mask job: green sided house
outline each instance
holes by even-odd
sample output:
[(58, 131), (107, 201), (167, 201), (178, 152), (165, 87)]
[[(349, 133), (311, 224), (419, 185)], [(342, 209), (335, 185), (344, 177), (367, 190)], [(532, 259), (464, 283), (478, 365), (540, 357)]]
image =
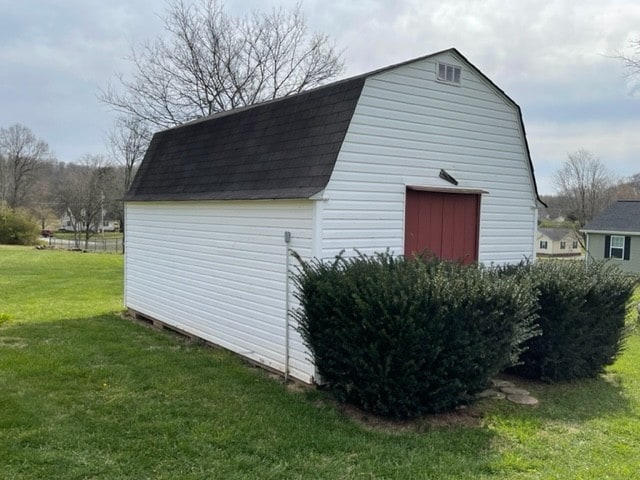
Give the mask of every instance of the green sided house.
[(581, 231), (586, 234), (587, 256), (587, 262), (608, 259), (617, 264), (625, 271), (636, 273), (640, 273), (640, 200), (619, 200), (610, 206), (586, 225)]

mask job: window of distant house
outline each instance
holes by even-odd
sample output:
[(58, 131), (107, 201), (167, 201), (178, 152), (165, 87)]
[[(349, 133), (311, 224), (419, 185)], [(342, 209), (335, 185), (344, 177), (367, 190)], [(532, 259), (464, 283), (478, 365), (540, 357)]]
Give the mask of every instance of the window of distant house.
[(566, 250), (566, 243), (565, 241), (561, 241), (560, 244), (560, 249), (564, 250), (565, 248)]
[(540, 241), (540, 249), (546, 249), (548, 248), (548, 244), (547, 241)]
[(444, 63), (437, 62), (437, 80), (441, 82), (449, 83), (457, 85), (461, 85), (461, 67)]
[(109, 221), (103, 221), (103, 225), (104, 227), (108, 227), (109, 225)]
[(578, 243), (577, 241), (573, 241), (572, 244), (572, 249), (577, 249), (578, 247)]
[(624, 240), (626, 239), (622, 236), (612, 235), (610, 242), (610, 258), (617, 258), (622, 259), (624, 254)]

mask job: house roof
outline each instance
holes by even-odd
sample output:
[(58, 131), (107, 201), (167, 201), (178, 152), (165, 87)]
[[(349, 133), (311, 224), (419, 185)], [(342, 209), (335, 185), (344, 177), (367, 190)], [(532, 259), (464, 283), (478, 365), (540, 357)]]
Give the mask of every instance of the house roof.
[(205, 117), (155, 134), (125, 200), (133, 201), (182, 200), (219, 200), (308, 198), (324, 189), (330, 178), (366, 79), (373, 75), (447, 52), (454, 53), (467, 63), (513, 105), (518, 111), (536, 198), (540, 202), (519, 106), (454, 48), (390, 66), (294, 95)]
[(582, 230), (586, 232), (621, 232), (636, 233), (640, 234), (640, 200), (619, 200), (608, 207), (592, 220), (585, 225)]
[(559, 241), (566, 237), (574, 232), (572, 229), (566, 228), (552, 228), (538, 227), (538, 231), (546, 236), (553, 241)]

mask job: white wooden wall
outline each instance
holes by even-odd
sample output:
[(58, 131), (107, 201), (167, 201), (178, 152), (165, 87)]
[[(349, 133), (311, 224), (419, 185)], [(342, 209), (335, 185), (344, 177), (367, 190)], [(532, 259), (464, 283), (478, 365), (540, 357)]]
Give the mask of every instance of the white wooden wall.
[[(312, 217), (313, 201), (278, 201), (164, 202), (128, 202), (126, 210), (126, 262), (125, 305), (145, 315), (186, 331), (279, 371), (284, 371), (285, 345), (286, 283), (284, 231), (291, 231), (291, 248), (307, 259), (311, 254)], [(314, 371), (298, 333), (291, 327), (290, 358), (290, 373), (294, 377), (309, 383)], [(291, 267), (297, 262), (291, 259)]]
[[(388, 247), (395, 253), (403, 254), (405, 193), (406, 185), (442, 188), (455, 188), (437, 176), (443, 168), (460, 182), (457, 188), (485, 190), (487, 194), (482, 195), (479, 258), (484, 263), (518, 262), (535, 254), (536, 200), (517, 109), (487, 81), (473, 71), (463, 60), (452, 54), (447, 53), (375, 75), (367, 79), (321, 206), (322, 228), (321, 256), (328, 259), (344, 249), (358, 248), (364, 253), (383, 251)], [(463, 67), (461, 87), (435, 81), (437, 60)]]

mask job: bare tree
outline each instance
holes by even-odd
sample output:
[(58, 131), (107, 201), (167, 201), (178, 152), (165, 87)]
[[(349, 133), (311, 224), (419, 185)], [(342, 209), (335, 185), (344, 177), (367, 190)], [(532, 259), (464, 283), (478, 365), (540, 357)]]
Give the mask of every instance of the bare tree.
[(567, 199), (568, 209), (581, 227), (612, 202), (615, 195), (615, 183), (614, 179), (605, 166), (593, 153), (583, 149), (580, 149), (570, 154), (560, 170), (556, 172), (554, 180), (559, 194)]
[(640, 74), (640, 39), (636, 39), (629, 43), (629, 49), (631, 53), (625, 54), (627, 53), (619, 52), (617, 53), (616, 57), (622, 61), (632, 75)]
[(255, 12), (242, 18), (229, 16), (218, 0), (201, 0), (196, 4), (172, 0), (163, 19), (168, 39), (158, 38), (153, 42), (142, 45), (138, 51), (132, 48), (133, 78), (117, 77), (118, 89), (110, 85), (99, 94), (101, 100), (123, 114), (141, 121), (152, 129), (167, 128), (201, 117), (230, 109), (284, 96), (317, 86), (339, 74), (343, 68), (341, 57), (326, 35), (309, 33), (299, 4), (291, 12), (281, 9), (266, 13)]
[(117, 189), (120, 193), (118, 200), (113, 203), (112, 206), (116, 217), (119, 221), (120, 229), (124, 236), (126, 230), (123, 198), (130, 187), (138, 165), (144, 157), (148, 144), (148, 140), (151, 136), (144, 122), (140, 118), (129, 116), (130, 117), (120, 116), (117, 120), (115, 126), (110, 132), (108, 138), (108, 145), (111, 156), (120, 164), (121, 169), (118, 173), (121, 180), (120, 184)]
[(7, 172), (8, 166), (7, 162), (2, 153), (2, 149), (0, 147), (0, 209), (6, 207), (7, 192), (8, 188), (7, 181)]
[(628, 182), (631, 187), (632, 188), (636, 198), (640, 198), (640, 173), (636, 173), (636, 174), (630, 176), (628, 180)]
[(623, 180), (616, 188), (616, 199), (640, 199), (640, 173), (637, 173)]
[(6, 128), (0, 129), (0, 156), (4, 158), (0, 163), (0, 167), (3, 171), (0, 175), (0, 195), (4, 195), (0, 200), (4, 200), (12, 208), (23, 206), (23, 202), (30, 189), (36, 181), (38, 170), (43, 162), (50, 159), (50, 152), (48, 144), (35, 136), (29, 128), (19, 123)]
[(124, 191), (126, 192), (131, 185), (137, 167), (144, 155), (148, 146), (148, 139), (151, 135), (143, 121), (136, 117), (126, 117), (122, 116), (117, 119), (114, 127), (110, 132), (108, 138), (108, 145), (111, 156), (124, 168)]
[(25, 203), (30, 214), (37, 219), (40, 224), (42, 230), (51, 228), (55, 229), (60, 217), (57, 213), (57, 208), (58, 200), (56, 188), (58, 177), (60, 172), (64, 171), (64, 163), (51, 158), (51, 161), (43, 162), (39, 168), (36, 180), (31, 187)]
[(62, 211), (73, 224), (75, 235), (76, 248), (80, 246), (81, 235), (84, 241), (84, 248), (88, 249), (89, 238), (101, 228), (100, 222), (105, 211), (107, 203), (112, 200), (115, 171), (113, 167), (107, 159), (100, 155), (85, 155), (80, 164), (72, 164), (68, 165), (61, 183), (58, 187), (59, 204)]

